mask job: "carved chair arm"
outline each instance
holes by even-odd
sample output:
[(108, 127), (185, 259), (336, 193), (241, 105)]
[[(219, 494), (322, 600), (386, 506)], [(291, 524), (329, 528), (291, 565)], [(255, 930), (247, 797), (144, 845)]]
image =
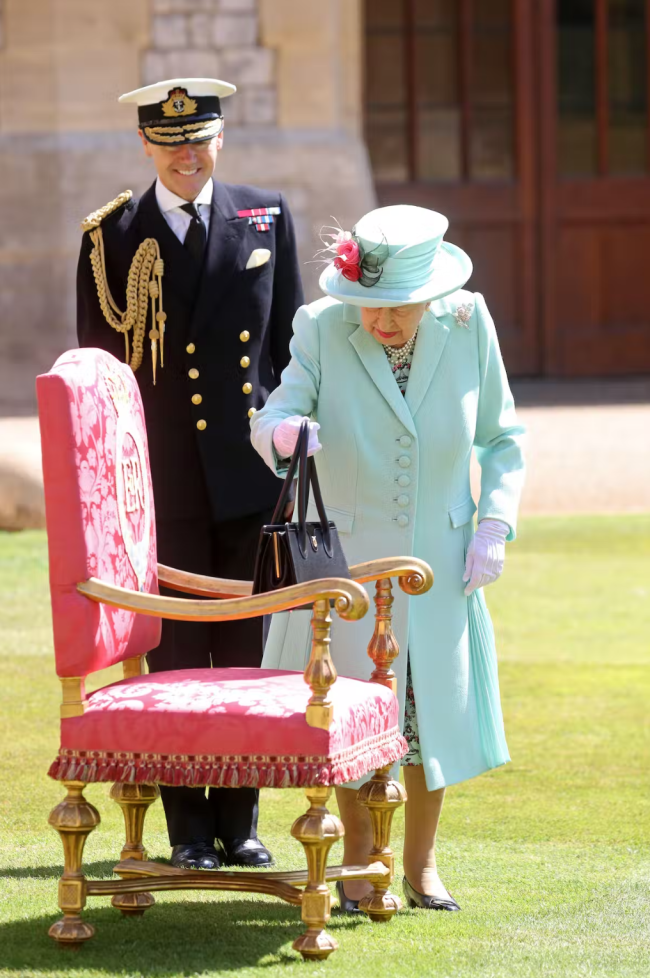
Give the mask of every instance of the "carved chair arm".
[[(145, 615), (181, 620), (225, 621), (245, 619), (301, 607), (307, 602), (313, 602), (312, 628), (313, 634), (311, 655), (303, 676), (312, 691), (305, 718), (311, 726), (329, 729), (334, 714), (328, 692), (338, 676), (329, 652), (331, 623), (330, 603), (333, 599), (339, 617), (349, 620), (361, 619), (368, 609), (368, 596), (361, 584), (376, 580), (376, 609), (374, 633), (367, 651), (376, 665), (370, 678), (396, 692), (396, 678), (391, 666), (400, 651), (392, 630), (392, 577), (398, 577), (401, 589), (412, 596), (426, 593), (433, 585), (433, 573), (426, 563), (416, 558), (393, 557), (357, 564), (349, 569), (354, 580), (330, 578), (311, 582), (260, 595), (249, 596), (249, 582), (227, 581), (190, 574), (160, 565), (160, 581), (195, 594), (228, 595), (222, 600), (193, 600), (138, 593), (91, 578), (77, 585), (77, 590), (89, 599)], [(64, 702), (61, 711), (62, 718), (83, 715), (85, 704), (84, 678), (72, 678), (63, 678)], [(141, 666), (140, 659), (124, 661), (124, 677), (139, 675)]]
[[(400, 587), (410, 594), (425, 593), (433, 584), (433, 576), (428, 564), (416, 558), (392, 557), (360, 563), (350, 567), (350, 577), (359, 583), (366, 583), (386, 577), (399, 577)], [(252, 582), (248, 581), (222, 579), (188, 572), (158, 564), (158, 581), (167, 588), (186, 593), (208, 597), (222, 598), (250, 596), (252, 592)]]
[[(402, 590), (413, 597), (426, 593), (433, 586), (433, 572), (427, 563), (415, 557), (389, 557), (356, 564), (349, 568), (352, 580), (358, 585), (376, 581), (375, 604), (376, 608), (374, 633), (368, 647), (368, 654), (375, 666), (370, 680), (386, 686), (396, 693), (397, 686), (392, 664), (399, 654), (399, 647), (392, 629), (392, 578), (397, 577)], [(329, 601), (320, 599), (315, 602), (311, 625), (313, 632), (311, 655), (304, 674), (305, 682), (311, 687), (312, 695), (307, 710), (307, 723), (328, 730), (334, 713), (328, 691), (336, 680), (336, 670), (329, 651), (331, 620), (329, 616)], [(178, 590), (198, 595), (230, 597), (234, 595), (249, 595), (252, 589), (252, 582), (222, 580), (188, 573), (159, 565), (159, 579), (161, 583)], [(285, 609), (273, 606), (272, 612)]]
[(363, 617), (369, 606), (368, 596), (362, 586), (353, 581), (335, 578), (320, 579), (262, 594), (214, 601), (185, 599), (136, 592), (89, 577), (87, 581), (77, 584), (77, 591), (91, 600), (140, 614), (163, 618), (190, 621), (223, 621), (247, 619), (301, 607), (306, 603), (333, 600), (338, 615), (347, 620), (356, 620)]
[(413, 557), (387, 557), (361, 563), (354, 565), (349, 568), (352, 579), (361, 584), (388, 578), (398, 577), (401, 589), (410, 595), (420, 595), (430, 590), (434, 581), (434, 575), (429, 565), (423, 560)]
[[(350, 621), (362, 618), (368, 610), (369, 602), (365, 588), (353, 581), (335, 578), (326, 578), (254, 596), (235, 597), (228, 600), (197, 600), (176, 598), (137, 592), (91, 578), (77, 585), (77, 591), (90, 600), (149, 616), (188, 621), (225, 621), (246, 619), (303, 607), (307, 603), (313, 603), (315, 618), (329, 618), (330, 600), (340, 617)], [(86, 706), (85, 677), (60, 677), (63, 688), (62, 719), (83, 715)], [(141, 675), (142, 665), (140, 657), (123, 661), (125, 679)], [(309, 665), (304, 675), (314, 694), (307, 710), (307, 719), (310, 723), (311, 701), (319, 705), (324, 699), (308, 677)], [(315, 643), (314, 659), (329, 643), (329, 637), (326, 643)], [(337, 676), (335, 670), (330, 678), (333, 683)]]
[(158, 564), (158, 575), (159, 583), (168, 588), (186, 593), (208, 597), (223, 598), (251, 596), (252, 590), (252, 582), (235, 580), (222, 579), (188, 572)]

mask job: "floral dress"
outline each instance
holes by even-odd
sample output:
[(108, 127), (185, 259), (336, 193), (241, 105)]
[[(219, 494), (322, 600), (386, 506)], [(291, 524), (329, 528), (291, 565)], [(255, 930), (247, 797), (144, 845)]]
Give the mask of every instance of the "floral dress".
[[(401, 765), (423, 765), (420, 746), (416, 708), (410, 664), (408, 659), (407, 666), (405, 709), (403, 733), (408, 745), (408, 751), (401, 761)], [(407, 353), (400, 357), (394, 348), (383, 346), (393, 373), (402, 395), (405, 395), (410, 371), (414, 347), (415, 343), (406, 345)]]

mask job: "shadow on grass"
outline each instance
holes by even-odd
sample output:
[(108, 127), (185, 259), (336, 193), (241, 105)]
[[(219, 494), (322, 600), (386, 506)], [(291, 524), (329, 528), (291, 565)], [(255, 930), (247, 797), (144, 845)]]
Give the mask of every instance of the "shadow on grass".
[[(229, 899), (223, 902), (158, 904), (140, 918), (125, 918), (111, 907), (94, 909), (91, 902), (84, 911), (83, 919), (96, 927), (96, 935), (77, 952), (58, 947), (48, 936), (48, 928), (61, 914), (55, 914), (0, 924), (0, 946), (2, 950), (2, 974), (31, 975), (73, 969), (82, 973), (85, 968), (115, 975), (166, 976), (201, 974), (207, 971), (233, 971), (248, 967), (262, 967), (273, 964), (298, 962), (302, 958), (291, 949), (291, 944), (305, 929), (299, 909), (261, 900), (250, 901)], [(342, 928), (355, 927), (360, 923), (354, 917), (334, 915), (327, 928), (334, 937)]]
[[(59, 879), (63, 873), (63, 864), (58, 865), (22, 867), (0, 867), (0, 879)], [(119, 853), (116, 859), (83, 863), (83, 870), (88, 879), (100, 879), (109, 878), (114, 875), (113, 868), (119, 861)]]

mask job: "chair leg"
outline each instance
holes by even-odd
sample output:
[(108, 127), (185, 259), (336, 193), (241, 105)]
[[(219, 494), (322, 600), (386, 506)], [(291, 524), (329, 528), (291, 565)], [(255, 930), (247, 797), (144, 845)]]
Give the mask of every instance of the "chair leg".
[[(390, 847), (390, 837), (393, 815), (406, 799), (406, 792), (400, 783), (389, 779), (390, 766), (376, 771), (372, 779), (361, 787), (357, 796), (359, 804), (367, 808), (371, 822), (373, 834), (373, 847), (369, 855), (370, 862), (382, 862), (390, 871), (389, 886), (394, 877), (394, 855)], [(387, 886), (375, 884), (372, 892), (361, 899), (359, 906), (373, 921), (382, 922), (389, 921), (402, 906), (400, 899), (388, 891)]]
[[(121, 854), (121, 859), (146, 860), (147, 854), (142, 842), (145, 817), (149, 807), (160, 795), (157, 785), (123, 783), (114, 783), (109, 796), (121, 807), (125, 822), (126, 842)], [(119, 894), (112, 897), (112, 905), (117, 908), (126, 916), (142, 916), (155, 902), (153, 894), (145, 893)]]
[(100, 822), (98, 810), (84, 798), (83, 791), (86, 786), (84, 782), (64, 781), (68, 796), (51, 811), (48, 822), (60, 834), (64, 852), (64, 872), (59, 882), (58, 901), (64, 916), (50, 927), (49, 934), (62, 947), (77, 949), (95, 934), (95, 928), (81, 919), (80, 914), (86, 903), (86, 880), (81, 870), (83, 851), (87, 837)]
[(310, 804), (308, 811), (293, 823), (291, 833), (304, 847), (308, 869), (308, 883), (302, 896), (302, 919), (308, 930), (293, 943), (293, 948), (301, 953), (305, 960), (325, 959), (338, 947), (337, 943), (324, 929), (331, 914), (331, 895), (325, 879), (328, 854), (332, 845), (345, 834), (343, 825), (337, 817), (328, 812), (326, 805), (332, 791), (330, 787), (316, 786), (304, 789)]

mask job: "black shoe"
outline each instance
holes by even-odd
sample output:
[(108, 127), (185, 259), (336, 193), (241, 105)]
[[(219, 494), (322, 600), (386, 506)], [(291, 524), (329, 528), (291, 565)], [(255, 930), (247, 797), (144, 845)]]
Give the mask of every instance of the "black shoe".
[(359, 907), (359, 901), (348, 898), (345, 893), (344, 886), (342, 881), (336, 881), (336, 888), (339, 904), (339, 908), (342, 913), (357, 914), (363, 914)]
[(223, 863), (227, 866), (260, 867), (273, 865), (273, 856), (258, 839), (237, 839), (221, 840), (221, 844), (223, 851)]
[(455, 912), (460, 910), (461, 908), (451, 896), (449, 900), (437, 898), (420, 893), (411, 886), (406, 877), (403, 877), (403, 884), (404, 894), (406, 898), (407, 904), (410, 908), (417, 908)]
[(213, 844), (205, 842), (175, 845), (172, 850), (171, 862), (173, 867), (194, 870), (200, 869), (211, 870), (219, 870), (221, 863), (219, 856)]

